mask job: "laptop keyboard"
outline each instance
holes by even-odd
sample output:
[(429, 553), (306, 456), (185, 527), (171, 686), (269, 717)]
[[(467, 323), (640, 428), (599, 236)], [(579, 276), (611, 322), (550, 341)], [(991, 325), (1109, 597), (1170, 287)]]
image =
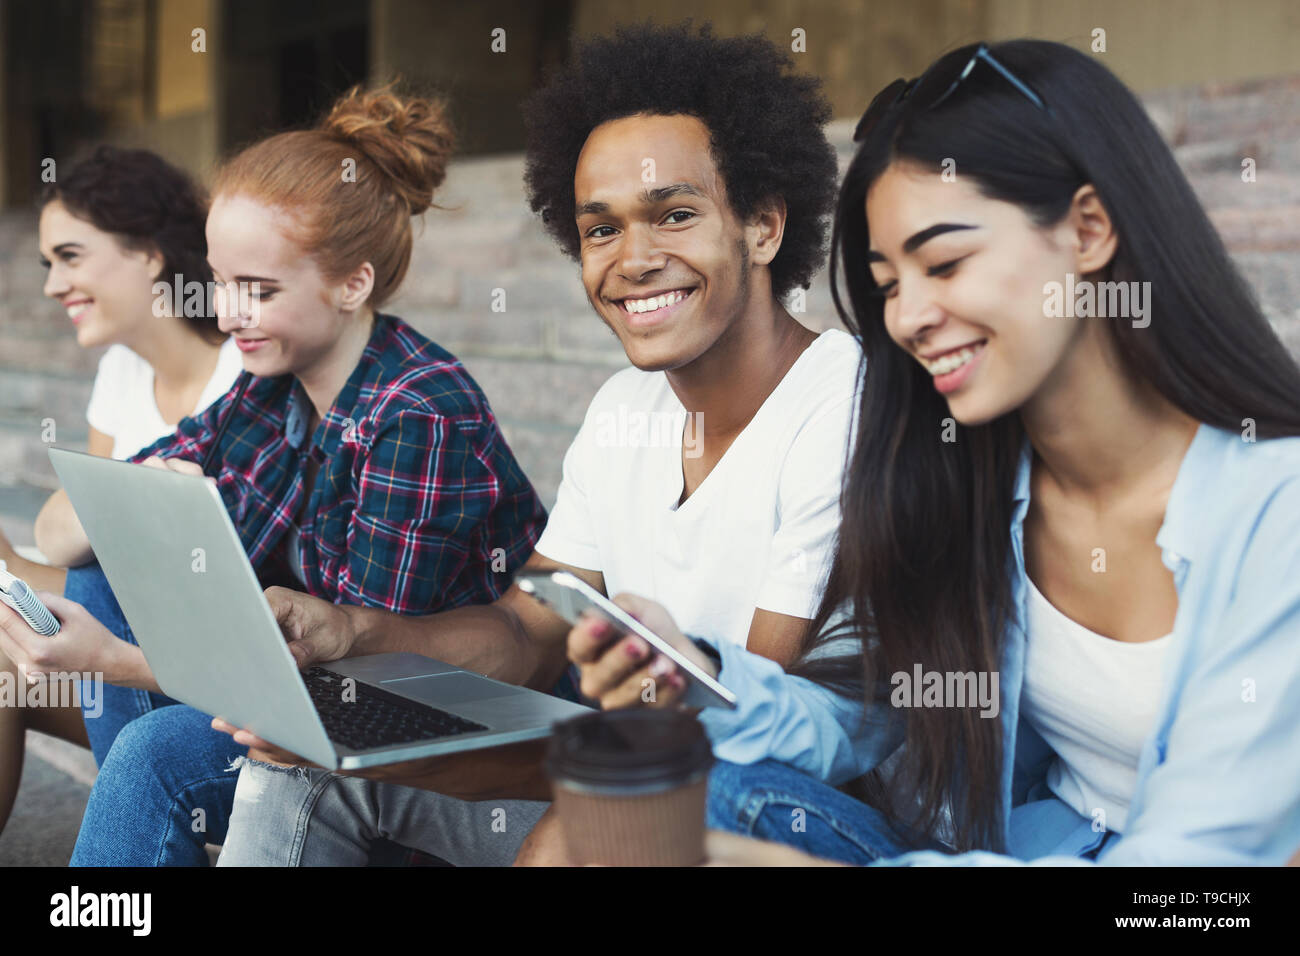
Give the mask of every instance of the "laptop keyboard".
[(344, 699), (344, 677), (319, 667), (315, 667), (303, 672), (302, 676), (328, 735), (333, 741), (354, 750), (365, 750), (486, 730), (488, 727), (429, 706), (413, 702), (370, 685), (355, 681), (348, 687), (348, 700)]

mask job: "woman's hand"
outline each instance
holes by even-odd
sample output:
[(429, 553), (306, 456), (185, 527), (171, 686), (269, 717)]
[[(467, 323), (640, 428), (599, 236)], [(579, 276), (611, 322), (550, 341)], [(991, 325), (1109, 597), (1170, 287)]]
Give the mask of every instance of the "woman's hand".
[(841, 863), (812, 856), (797, 849), (784, 845), (721, 831), (709, 830), (706, 835), (706, 866), (846, 866)]
[[(469, 802), (493, 799), (552, 800), (553, 796), (543, 768), (543, 761), (548, 741), (540, 739), (494, 747), (377, 766), (355, 771), (335, 771), (343, 775), (360, 777), (439, 793)], [(268, 742), (246, 729), (239, 728), (220, 718), (214, 718), (211, 723), (212, 729), (232, 735), (235, 742), (250, 747), (248, 757), (253, 760), (285, 767), (317, 767), (320, 766)]]
[(181, 474), (193, 476), (203, 476), (201, 465), (190, 461), (177, 458), (171, 458), (165, 459), (158, 456), (152, 456), (139, 463), (147, 466), (162, 470), (169, 470)]
[(277, 586), (265, 589), (265, 596), (291, 652), (300, 668), (340, 659), (350, 654), (356, 639), (356, 635), (352, 620), (345, 608), (305, 593)]
[(297, 766), (318, 766), (308, 760), (264, 740), (246, 729), (241, 729), (220, 718), (214, 717), (211, 722), (211, 727), (216, 730), (231, 735), (235, 742), (249, 748), (248, 757), (256, 761), (288, 767)]
[[(586, 614), (569, 633), (568, 656), (581, 669), (581, 693), (599, 701), (602, 709), (616, 709), (637, 706), (667, 707), (677, 703), (685, 692), (687, 678), (670, 659), (654, 651), (646, 641), (635, 635), (626, 635), (605, 621), (591, 614)], [(659, 604), (632, 594), (618, 594), (613, 602), (715, 677), (716, 667), (678, 628), (668, 612)]]
[(12, 609), (0, 601), (0, 648), (29, 679), (64, 674), (101, 674), (104, 681), (122, 686), (159, 690), (139, 648), (118, 638), (79, 604), (47, 591), (37, 591), (36, 595), (60, 622), (60, 631), (51, 638), (38, 634)]

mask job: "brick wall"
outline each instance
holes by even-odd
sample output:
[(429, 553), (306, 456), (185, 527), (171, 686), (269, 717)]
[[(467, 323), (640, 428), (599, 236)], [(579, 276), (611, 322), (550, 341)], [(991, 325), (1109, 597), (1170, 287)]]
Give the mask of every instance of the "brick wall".
[[(410, 275), (390, 309), (459, 356), (483, 387), (519, 460), (547, 503), (554, 501), (563, 455), (596, 388), (627, 361), (616, 339), (595, 317), (585, 299), (576, 265), (559, 254), (527, 209), (523, 197), (521, 156), (511, 156), (457, 162), (438, 200), (447, 209), (429, 212), (417, 238)], [(1145, 100), (1292, 354), (1300, 355), (1300, 76), (1151, 94)], [(55, 419), (58, 443), (78, 447), (85, 439), (84, 411), (98, 354), (78, 349), (62, 312), (42, 295), (32, 218), (13, 214), (0, 219), (0, 517), (18, 542), (30, 541), (28, 523), (54, 478), (40, 436), (43, 419)], [(804, 321), (817, 330), (836, 324), (824, 272), (808, 295)], [(838, 121), (828, 130), (844, 165), (849, 158), (852, 121)], [(1241, 181), (1242, 157), (1256, 160), (1257, 182)], [(505, 289), (506, 312), (492, 312), (493, 289)]]

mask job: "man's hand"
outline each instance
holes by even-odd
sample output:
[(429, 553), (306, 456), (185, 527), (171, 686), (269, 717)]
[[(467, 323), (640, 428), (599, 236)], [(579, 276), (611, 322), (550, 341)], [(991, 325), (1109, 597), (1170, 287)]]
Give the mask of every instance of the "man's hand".
[[(625, 635), (607, 622), (587, 613), (569, 633), (568, 656), (581, 670), (581, 691), (585, 696), (598, 700), (605, 710), (639, 706), (665, 707), (677, 704), (685, 691), (687, 678), (669, 658), (654, 651), (648, 643), (636, 635)], [(613, 602), (715, 677), (716, 667), (678, 628), (668, 612), (659, 604), (632, 594), (618, 594)]]
[(352, 650), (356, 637), (352, 620), (344, 608), (308, 594), (274, 585), (264, 591), (265, 595), (298, 666), (304, 668), (320, 663), (332, 661), (348, 656)]

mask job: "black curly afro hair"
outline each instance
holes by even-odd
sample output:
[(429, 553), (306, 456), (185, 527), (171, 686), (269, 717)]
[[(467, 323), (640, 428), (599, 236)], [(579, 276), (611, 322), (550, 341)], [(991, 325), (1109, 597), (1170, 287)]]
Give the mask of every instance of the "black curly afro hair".
[(778, 196), (785, 200), (787, 217), (781, 248), (769, 266), (773, 292), (778, 297), (807, 284), (825, 260), (827, 224), (836, 193), (837, 159), (822, 130), (831, 115), (817, 78), (794, 72), (792, 60), (761, 34), (718, 38), (707, 23), (696, 33), (689, 22), (673, 26), (643, 25), (619, 28), (613, 37), (599, 37), (582, 44), (570, 62), (522, 104), (528, 137), (525, 181), (530, 205), (569, 258), (578, 259), (581, 241), (575, 223), (574, 179), (578, 157), (592, 129), (607, 121), (640, 113), (696, 116), (710, 129), (712, 157), (723, 179), (733, 211), (747, 222), (763, 200)]

